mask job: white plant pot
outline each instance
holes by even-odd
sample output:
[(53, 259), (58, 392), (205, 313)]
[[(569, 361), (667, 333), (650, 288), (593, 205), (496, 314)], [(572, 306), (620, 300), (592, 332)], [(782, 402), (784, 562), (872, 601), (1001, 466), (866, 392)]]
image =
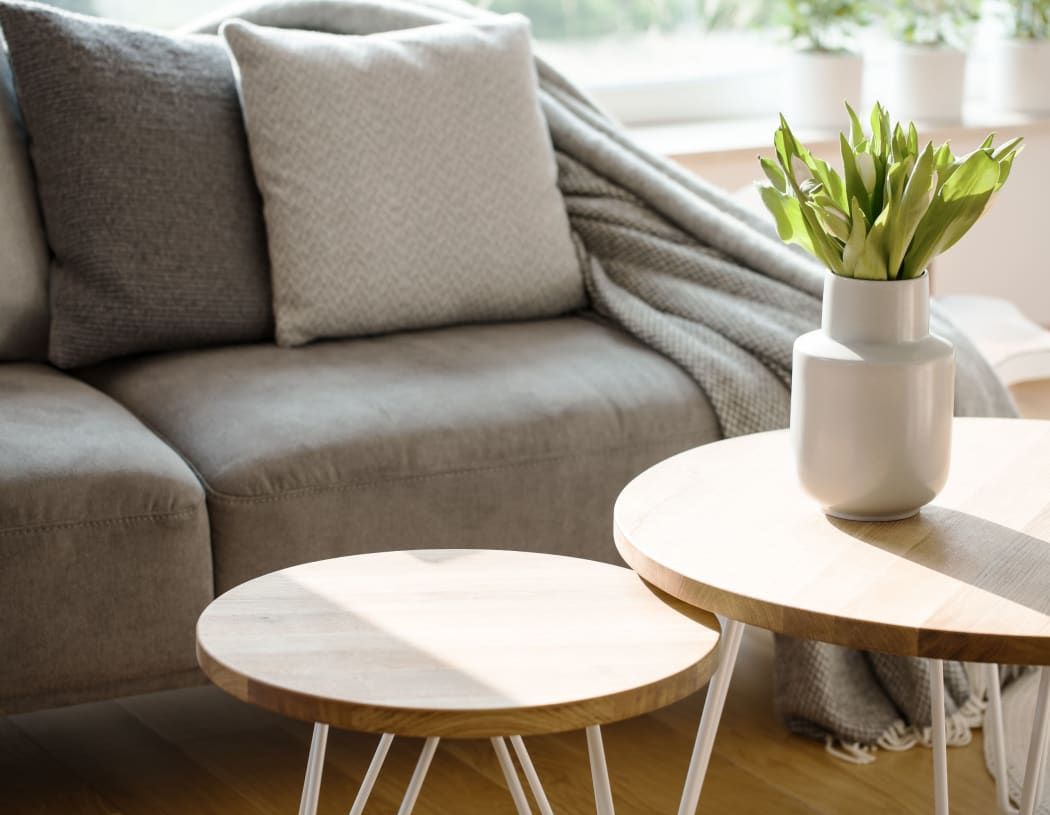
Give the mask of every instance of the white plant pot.
[(790, 427), (800, 485), (832, 516), (853, 520), (895, 520), (911, 516), (935, 497), (945, 484), (949, 469), (954, 392), (955, 354), (951, 343), (929, 332), (929, 282), (926, 274), (912, 280), (870, 281), (842, 277), (826, 273), (821, 328), (798, 338), (795, 342)]
[(1050, 41), (1024, 40), (1001, 40), (989, 46), (987, 53), (986, 80), (988, 106), (995, 111), (1026, 113), (1050, 113)]
[(957, 122), (961, 118), (966, 62), (966, 52), (945, 47), (904, 45), (899, 43), (889, 51), (882, 76), (875, 76), (872, 85), (877, 91), (876, 96), (892, 113), (895, 119), (902, 121), (931, 122)]
[(785, 82), (782, 111), (793, 128), (803, 128), (840, 131), (848, 122), (843, 102), (848, 102), (857, 110), (861, 101), (863, 74), (863, 58), (859, 55), (846, 53), (794, 52), (791, 56), (784, 78)]

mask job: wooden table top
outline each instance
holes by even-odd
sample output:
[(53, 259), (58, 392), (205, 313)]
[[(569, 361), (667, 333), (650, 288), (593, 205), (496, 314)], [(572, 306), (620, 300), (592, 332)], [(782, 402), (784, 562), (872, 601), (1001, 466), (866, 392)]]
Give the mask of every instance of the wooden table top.
[(735, 438), (687, 451), (642, 473), (621, 492), (614, 510), (614, 536), (621, 555), (643, 578), (681, 600), (740, 621), (794, 636), (902, 655), (1022, 664), (1050, 665), (1050, 422), (1009, 419), (959, 419), (954, 423), (951, 472), (947, 486), (935, 502), (909, 520), (881, 523), (850, 522), (827, 517), (797, 484), (787, 431)]
[(716, 668), (719, 627), (713, 615), (660, 594), (628, 569), (570, 557), (490, 550), (419, 550), (344, 557), (293, 567), (252, 580), (217, 598), (203, 613), (197, 625), (197, 659), (211, 680), (237, 698), (288, 716), (368, 732), (388, 732), (409, 736), (477, 737), (558, 732), (633, 717), (677, 701), (702, 687)]

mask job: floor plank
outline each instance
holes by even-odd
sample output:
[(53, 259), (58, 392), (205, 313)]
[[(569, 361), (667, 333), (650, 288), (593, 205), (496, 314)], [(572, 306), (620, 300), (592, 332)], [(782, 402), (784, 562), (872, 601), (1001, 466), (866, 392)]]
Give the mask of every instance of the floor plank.
[(7, 719), (0, 718), (0, 811), (38, 815), (124, 815), (121, 810), (105, 799), (94, 789), (72, 773), (68, 767), (54, 759)]
[[(177, 750), (112, 701), (12, 717), (10, 721), (53, 759), (64, 765), (72, 775), (82, 780), (124, 814), (151, 813), (155, 815), (184, 815), (191, 812), (203, 815), (258, 814), (258, 810), (244, 797), (212, 775), (202, 766)], [(169, 703), (181, 707), (179, 692), (168, 692)], [(41, 796), (50, 797), (50, 787), (40, 789)], [(186, 707), (186, 716), (193, 715), (192, 709)]]

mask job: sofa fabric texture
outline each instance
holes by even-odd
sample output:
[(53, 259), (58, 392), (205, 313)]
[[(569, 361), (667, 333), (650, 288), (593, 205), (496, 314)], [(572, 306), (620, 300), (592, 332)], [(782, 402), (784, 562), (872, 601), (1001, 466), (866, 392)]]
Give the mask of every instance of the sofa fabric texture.
[(202, 487), (186, 464), (128, 411), (97, 390), (47, 366), (33, 363), (11, 363), (0, 366), (0, 567), (0, 590), (4, 619), (0, 635), (0, 713), (12, 711), (108, 688), (149, 687), (151, 682), (194, 669), (194, 620), (214, 594), (206, 507)]
[(518, 14), (359, 37), (261, 28), (230, 20), (222, 29), (238, 67), (252, 159), (264, 202), (272, 269), (277, 342), (295, 346), (319, 337), (344, 337), (472, 322), (555, 316), (584, 306), (583, 281), (571, 237), (548, 131), (540, 109), (527, 20)]
[(176, 36), (59, 12), (40, 5), (0, 3), (0, 26), (7, 41), (48, 240), (53, 255), (50, 284), (51, 317), (49, 358), (58, 367), (71, 368), (130, 353), (263, 339), (272, 335), (268, 264), (260, 200), (251, 169), (232, 67), (221, 40), (213, 36)]
[(416, 547), (494, 547), (547, 551), (615, 561), (611, 532), (611, 507), (622, 484), (662, 458), (717, 437), (717, 424), (707, 400), (683, 371), (623, 333), (590, 319), (572, 318), (461, 327), (315, 344), (296, 351), (261, 345), (208, 350), (112, 363), (85, 373), (89, 380), (124, 404), (183, 453), (207, 486), (218, 591), (285, 565), (342, 554)]
[(0, 39), (0, 180), (0, 331), (0, 360), (46, 359), (48, 330), (48, 252), (40, 219), (26, 142), (17, 108), (9, 65)]

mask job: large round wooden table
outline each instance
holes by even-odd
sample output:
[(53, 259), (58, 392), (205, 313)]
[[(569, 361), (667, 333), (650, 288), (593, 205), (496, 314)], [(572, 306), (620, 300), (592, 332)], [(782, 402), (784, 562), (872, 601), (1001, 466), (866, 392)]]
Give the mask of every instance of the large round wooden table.
[[(1007, 810), (998, 674), (993, 663), (1050, 666), (1050, 423), (1009, 419), (959, 419), (954, 424), (951, 472), (947, 486), (935, 501), (909, 520), (879, 523), (845, 521), (825, 516), (797, 484), (787, 431), (757, 434), (706, 445), (666, 460), (638, 476), (620, 494), (614, 510), (614, 539), (624, 560), (648, 582), (679, 600), (724, 616), (722, 663), (709, 691), (680, 811), (684, 815), (695, 812), (744, 624), (790, 635), (874, 651), (928, 658), (931, 662), (936, 813), (948, 815), (943, 659), (956, 659), (990, 663), (991, 734), (997, 753), (1000, 805)], [(1050, 669), (1043, 668), (1020, 812), (1030, 815), (1038, 798), (1050, 741)]]
[(242, 584), (216, 599), (201, 615), (197, 628), (198, 661), (212, 681), (238, 699), (315, 724), (300, 813), (315, 814), (329, 725), (383, 734), (350, 813), (361, 814), (395, 734), (427, 738), (399, 812), (411, 812), (440, 737), (491, 739), (519, 814), (531, 812), (505, 740), (508, 735), (542, 815), (552, 812), (521, 736), (586, 728), (598, 813), (612, 815), (613, 807), (599, 725), (654, 711), (701, 689), (715, 671), (720, 633), (714, 615), (661, 594), (626, 568), (555, 555), (489, 550), (418, 550), (350, 556), (288, 568)]

